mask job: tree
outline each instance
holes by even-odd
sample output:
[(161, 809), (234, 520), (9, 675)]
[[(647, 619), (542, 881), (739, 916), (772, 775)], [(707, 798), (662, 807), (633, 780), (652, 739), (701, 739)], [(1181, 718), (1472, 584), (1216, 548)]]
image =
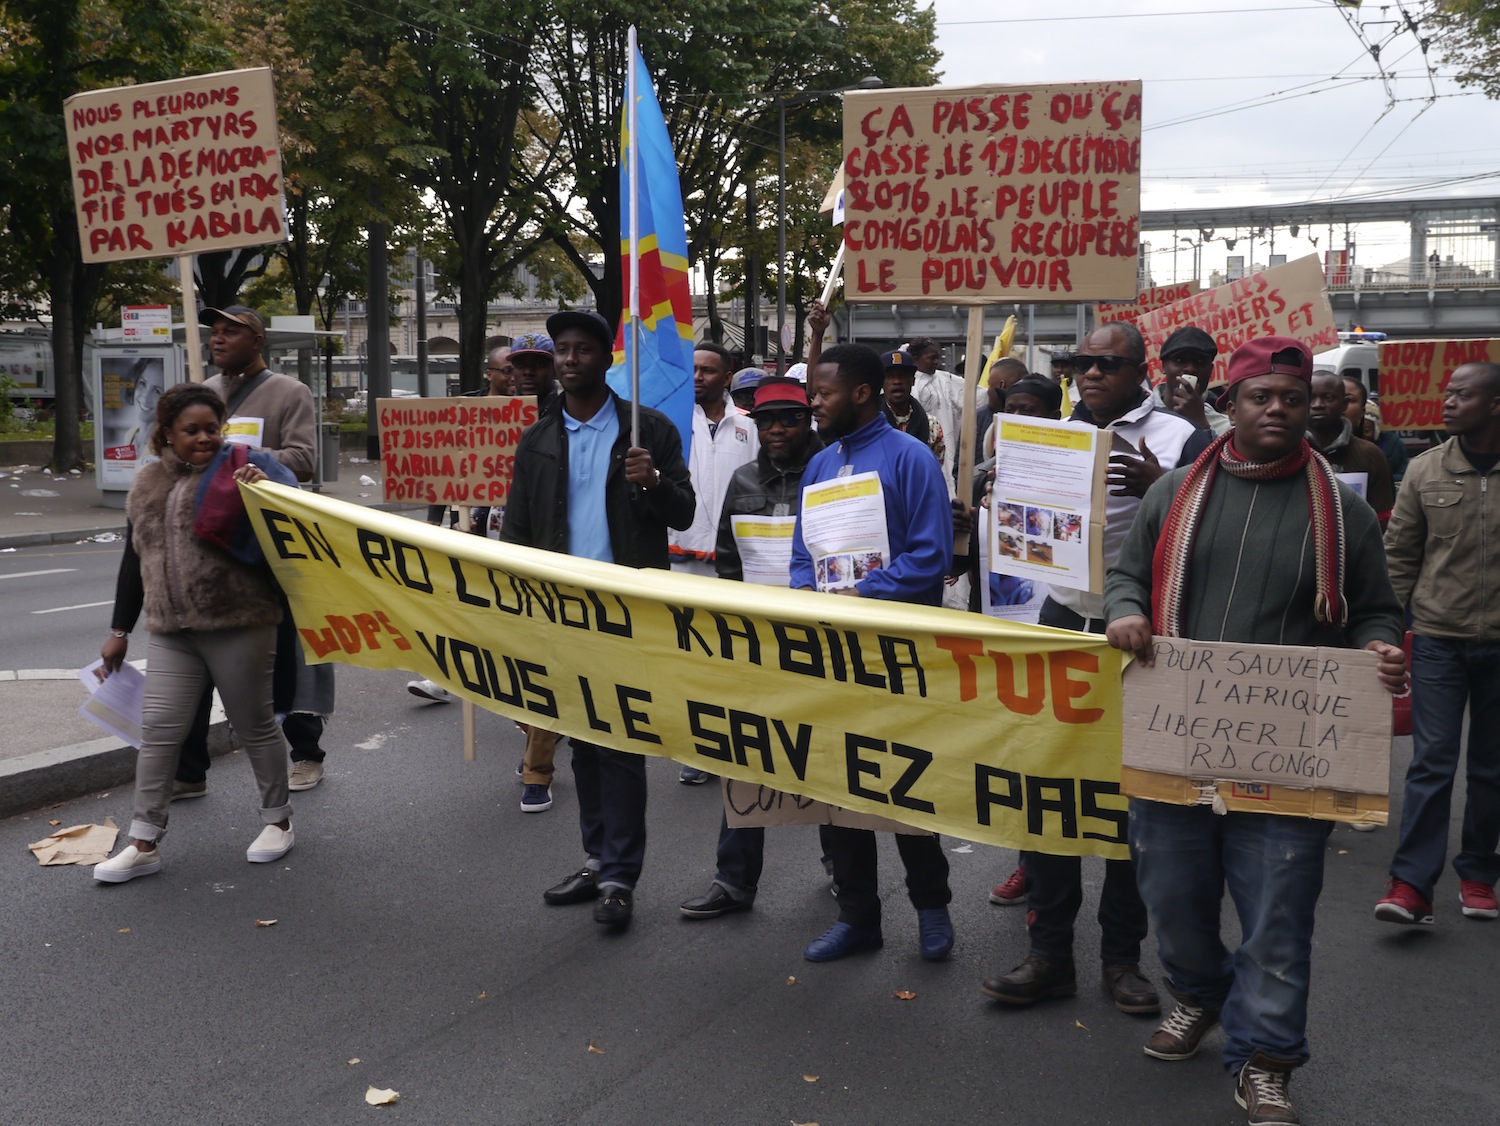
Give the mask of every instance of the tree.
[(1500, 98), (1500, 0), (1433, 0), (1420, 26), (1437, 30), (1435, 40), (1446, 60), (1460, 68), (1456, 79), (1461, 85), (1477, 87), (1489, 98)]
[[(83, 398), (82, 346), (91, 310), (107, 275), (103, 264), (84, 264), (73, 204), (63, 113), (63, 100), (81, 90), (159, 80), (179, 74), (191, 53), (200, 14), (192, 0), (10, 0), (0, 12), (0, 206), (6, 222), (0, 253), (11, 278), (31, 279), (11, 288), (37, 307), (44, 298), (52, 317), (52, 342), (57, 391), (54, 449), (49, 465), (55, 472), (76, 468), (83, 458), (79, 427)], [(212, 51), (213, 33), (202, 34), (203, 52)]]

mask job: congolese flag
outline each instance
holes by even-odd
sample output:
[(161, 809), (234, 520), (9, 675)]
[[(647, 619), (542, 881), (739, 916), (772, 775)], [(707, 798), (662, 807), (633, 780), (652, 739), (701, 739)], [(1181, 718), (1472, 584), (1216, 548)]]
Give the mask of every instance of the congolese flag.
[[(634, 49), (632, 61), (636, 74), (636, 138), (630, 135), (628, 105), (622, 113), (622, 161), (620, 169), (622, 278), (625, 300), (608, 383), (621, 397), (630, 398), (630, 325), (633, 316), (640, 321), (640, 403), (665, 413), (680, 430), (685, 457), (691, 440), (694, 397), (692, 364), (693, 324), (684, 215), (678, 176), (667, 128), (642, 55)], [(637, 160), (640, 280), (638, 309), (630, 309), (630, 159)]]

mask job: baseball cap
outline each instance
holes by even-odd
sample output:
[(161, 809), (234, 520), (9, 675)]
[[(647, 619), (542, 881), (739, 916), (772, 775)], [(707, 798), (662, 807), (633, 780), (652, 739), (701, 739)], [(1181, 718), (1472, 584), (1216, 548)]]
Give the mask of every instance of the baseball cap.
[(580, 328), (592, 334), (601, 341), (607, 350), (612, 350), (615, 333), (603, 316), (592, 310), (561, 310), (548, 317), (546, 324), (547, 332), (553, 341), (567, 328)]
[(1209, 334), (1196, 326), (1189, 325), (1175, 330), (1167, 339), (1160, 350), (1159, 356), (1164, 359), (1180, 352), (1195, 352), (1214, 357), (1218, 354), (1217, 344)]
[(257, 333), (265, 333), (264, 320), (257, 311), (242, 305), (233, 305), (223, 308), (205, 307), (199, 314), (198, 320), (201, 325), (212, 328), (221, 319), (225, 319), (248, 328)]
[(791, 365), (786, 372), (786, 377), (802, 383), (806, 383), (808, 375), (808, 365), (804, 362), (799, 362)]
[(750, 411), (752, 415), (762, 411), (777, 410), (788, 408), (808, 408), (809, 404), (803, 384), (787, 378), (772, 378), (764, 381), (756, 388), (754, 403)]
[(551, 357), (555, 355), (555, 349), (552, 339), (547, 335), (540, 333), (526, 333), (514, 339), (510, 349), (511, 357), (521, 354), (539, 354)]
[(1023, 394), (1032, 396), (1040, 400), (1051, 410), (1056, 411), (1060, 410), (1062, 401), (1062, 389), (1060, 385), (1044, 377), (1029, 375), (1006, 388), (1005, 395)]
[(1313, 367), (1313, 359), (1309, 348), (1300, 341), (1287, 337), (1272, 336), (1253, 339), (1234, 351), (1228, 363), (1228, 384), (1231, 389), (1243, 380), (1271, 374), (1292, 375), (1310, 384)]
[(894, 368), (907, 369), (915, 373), (917, 369), (913, 357), (908, 351), (900, 349), (882, 353), (880, 358), (882, 366), (888, 369)]
[(731, 393), (754, 388), (765, 378), (766, 374), (760, 367), (747, 367), (735, 373), (731, 380), (729, 389)]

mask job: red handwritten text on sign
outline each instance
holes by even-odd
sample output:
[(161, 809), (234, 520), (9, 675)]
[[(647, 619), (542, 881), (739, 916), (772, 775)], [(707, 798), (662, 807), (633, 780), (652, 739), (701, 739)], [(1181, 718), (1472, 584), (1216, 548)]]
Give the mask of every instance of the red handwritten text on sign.
[(534, 397), (490, 396), (435, 399), (382, 399), (377, 401), (384, 480), (384, 499), (389, 502), (495, 506), (504, 505), (514, 470), (514, 454), (524, 429), (538, 418), (538, 404)]
[(1445, 389), (1452, 374), (1457, 368), (1469, 363), (1500, 363), (1500, 339), (1473, 340), (1393, 341), (1380, 343), (1378, 384), (1382, 428), (1393, 430), (1444, 430), (1442, 408)]
[(1059, 300), (1130, 299), (1137, 291), (1141, 93), (1139, 81), (1048, 86), (909, 89), (851, 94), (845, 100), (844, 139), (846, 294), (857, 301), (933, 300), (970, 305), (1050, 295)]
[(95, 262), (180, 255), (283, 241), (287, 238), (272, 71), (262, 68), (88, 92), (67, 99), (64, 110), (77, 216), (85, 261)]

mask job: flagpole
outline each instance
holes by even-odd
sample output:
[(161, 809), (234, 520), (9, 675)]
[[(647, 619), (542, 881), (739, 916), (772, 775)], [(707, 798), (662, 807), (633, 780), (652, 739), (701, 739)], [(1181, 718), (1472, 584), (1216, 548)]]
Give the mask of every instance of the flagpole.
[(640, 351), (639, 323), (640, 303), (639, 219), (638, 165), (639, 137), (637, 129), (637, 30), (633, 24), (628, 31), (627, 120), (628, 145), (627, 149), (629, 196), (629, 324), (630, 332), (627, 344), (629, 353), (631, 388), (631, 447), (639, 447)]

